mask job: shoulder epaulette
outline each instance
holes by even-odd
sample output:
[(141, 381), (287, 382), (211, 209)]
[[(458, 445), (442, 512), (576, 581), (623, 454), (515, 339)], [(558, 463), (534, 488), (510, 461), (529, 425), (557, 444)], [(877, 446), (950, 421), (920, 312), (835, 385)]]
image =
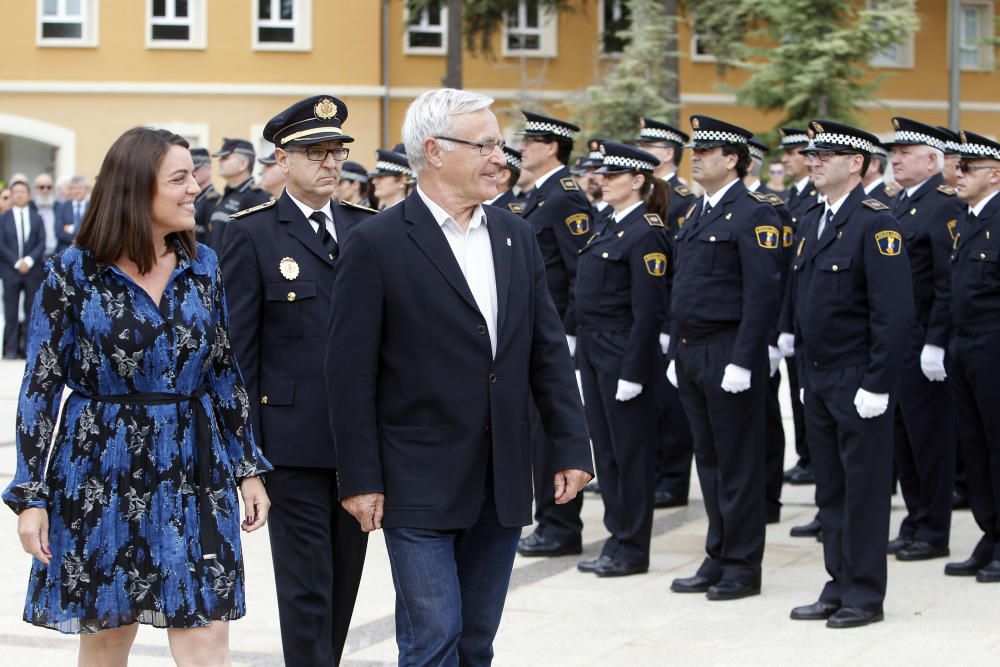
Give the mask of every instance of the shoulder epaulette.
[(273, 199), (269, 201), (246, 209), (245, 209), (232, 213), (230, 217), (233, 218), (239, 218), (250, 214), (274, 206), (277, 202)]
[(759, 202), (764, 203), (771, 203), (769, 199), (767, 194), (749, 190), (747, 190), (747, 194)]
[(767, 195), (769, 203), (776, 207), (780, 206), (784, 206), (784, 201), (776, 194), (771, 193)]
[(882, 210), (889, 210), (889, 207), (880, 201), (871, 197), (870, 199), (863, 200), (862, 204), (872, 209), (877, 211)]
[(524, 210), (523, 204), (514, 202), (511, 202), (507, 204), (510, 211), (518, 215), (522, 214)]
[(346, 206), (363, 211), (374, 214), (379, 212), (372, 208), (358, 204), (344, 201), (339, 202), (345, 206)]
[(560, 183), (562, 187), (565, 191), (578, 191), (579, 189), (578, 184), (570, 177), (560, 178)]
[(687, 197), (692, 195), (691, 191), (687, 187), (683, 185), (676, 185), (674, 190), (677, 194), (683, 197)]
[(651, 227), (659, 227), (663, 229), (664, 225), (661, 219), (657, 214), (653, 213), (648, 213), (644, 215), (644, 218)]
[(946, 184), (942, 184), (937, 187), (937, 191), (947, 195), (951, 196), (956, 194), (956, 190), (951, 186)]

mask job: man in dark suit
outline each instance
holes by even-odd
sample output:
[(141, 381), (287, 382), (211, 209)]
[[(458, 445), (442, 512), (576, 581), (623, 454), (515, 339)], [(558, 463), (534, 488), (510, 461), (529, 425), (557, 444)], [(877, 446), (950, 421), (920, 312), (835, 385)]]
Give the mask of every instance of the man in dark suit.
[(12, 208), (0, 215), (0, 279), (3, 283), (4, 317), (3, 356), (6, 360), (23, 356), (20, 341), (20, 298), (24, 295), (24, 310), (27, 317), (32, 305), (35, 291), (43, 279), (43, 258), (45, 247), (45, 233), (42, 220), (38, 213), (30, 209), (30, 189), (27, 181), (15, 181), (10, 184)]
[(259, 444), (276, 469), (267, 476), (271, 501), (270, 532), (284, 655), (286, 665), (330, 665), (340, 660), (359, 584), (368, 539), (338, 503), (336, 448), (329, 423), (323, 364), (331, 303), (338, 309), (349, 302), (332, 300), (332, 285), (340, 248), (356, 226), (375, 212), (353, 205), (330, 202), (352, 138), (340, 130), (348, 112), (341, 101), (331, 96), (319, 96), (300, 101), (271, 119), (264, 129), (264, 138), (274, 143), (277, 163), (287, 176), (287, 188), (279, 199), (235, 214), (227, 227), (221, 266), (230, 306), (232, 344), (250, 396), (253, 427)]
[(256, 154), (252, 143), (243, 139), (224, 138), (222, 148), (211, 156), (219, 159), (219, 173), (226, 181), (226, 187), (213, 206), (208, 206), (209, 214), (208, 221), (204, 230), (204, 238), (198, 239), (218, 252), (223, 248), (226, 227), (232, 214), (268, 201), (271, 196), (255, 185), (252, 173)]
[(69, 198), (57, 205), (55, 213), (55, 233), (57, 241), (56, 252), (60, 252), (71, 246), (85, 214), (89, 203), (87, 195), (87, 181), (85, 177), (77, 175), (71, 178), (68, 185)]
[(401, 204), (383, 212), (354, 231), (345, 251), (334, 286), (334, 300), (350, 300), (351, 311), (334, 308), (327, 357), (329, 392), (337, 444), (341, 499), (366, 532), (383, 527), (397, 595), (396, 632), (401, 664), (489, 665), (521, 527), (530, 523), (532, 487), (529, 402), (536, 405), (548, 437), (556, 503), (568, 503), (592, 476), (591, 455), (581, 402), (559, 316), (547, 288), (545, 265), (531, 226), (508, 211), (479, 204), (496, 195), (496, 176), (503, 164), (499, 126), (487, 96), (443, 88), (422, 94), (408, 109), (403, 129), (407, 153), (418, 174), (418, 188)]

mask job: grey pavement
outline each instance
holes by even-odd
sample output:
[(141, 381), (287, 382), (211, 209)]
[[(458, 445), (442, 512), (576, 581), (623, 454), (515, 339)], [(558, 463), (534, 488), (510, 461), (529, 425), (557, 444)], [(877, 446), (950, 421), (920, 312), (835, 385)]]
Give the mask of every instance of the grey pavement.
[[(794, 622), (787, 617), (792, 606), (814, 602), (826, 578), (820, 545), (813, 540), (790, 538), (788, 528), (813, 518), (812, 487), (786, 487), (781, 525), (769, 526), (761, 596), (733, 602), (709, 602), (704, 596), (672, 594), (668, 588), (673, 577), (693, 574), (702, 557), (706, 521), (696, 480), (689, 507), (656, 511), (650, 573), (621, 579), (602, 579), (576, 572), (577, 557), (516, 560), (504, 617), (495, 644), (495, 665), (527, 666), (598, 665), (648, 666), (811, 665), (934, 665), (993, 666), (1000, 663), (1000, 586), (943, 576), (944, 559), (913, 563), (889, 562), (889, 588), (885, 622), (855, 630), (829, 630), (822, 623)], [(76, 638), (28, 625), (21, 620), (29, 563), (16, 538), (16, 516), (3, 508), (0, 521), (0, 664), (52, 666), (76, 664)], [(281, 665), (280, 638), (267, 533), (263, 531), (244, 537), (248, 616), (230, 625), (234, 665), (261, 666)], [(383, 539), (378, 532), (372, 538), (344, 662), (349, 667), (395, 665), (392, 585)], [(15, 470), (14, 423), (23, 363), (0, 361), (0, 484), (6, 486)], [(165, 631), (142, 626), (129, 664), (150, 667), (171, 664)], [(600, 500), (588, 494), (584, 504), (584, 558), (596, 556), (605, 535)], [(952, 558), (967, 558), (980, 534), (970, 514), (962, 510), (953, 518)], [(893, 497), (893, 531), (902, 517), (901, 498)], [(792, 465), (794, 450), (790, 445), (785, 458)]]

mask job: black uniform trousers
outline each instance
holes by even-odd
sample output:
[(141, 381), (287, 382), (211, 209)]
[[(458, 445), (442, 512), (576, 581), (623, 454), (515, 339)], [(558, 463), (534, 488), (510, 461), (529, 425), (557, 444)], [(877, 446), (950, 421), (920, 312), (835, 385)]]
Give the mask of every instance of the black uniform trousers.
[[(768, 519), (780, 517), (781, 502), (784, 468), (785, 437), (780, 406), (779, 392), (782, 374), (778, 371), (768, 379), (764, 417), (765, 425), (764, 431), (765, 447), (765, 474), (766, 478), (765, 495), (765, 515)], [(797, 392), (792, 399), (794, 403), (799, 403)]]
[(950, 376), (959, 428), (959, 442), (963, 457), (971, 512), (984, 535), (973, 551), (973, 558), (984, 561), (1000, 560), (1000, 392), (997, 388), (997, 379), (1000, 375), (1000, 331), (973, 335), (957, 334), (952, 337), (950, 346), (951, 372)]
[[(4, 313), (3, 354), (9, 357), (24, 355), (24, 346), (22, 342), (26, 337), (26, 329), (30, 321), (31, 311), (35, 294), (44, 279), (44, 274), (40, 267), (36, 265), (28, 273), (23, 274), (13, 269), (5, 271), (2, 276)], [(23, 331), (20, 322), (20, 299), (23, 291), (24, 300), (25, 322)]]
[(278, 606), (284, 661), (288, 667), (307, 667), (339, 664), (342, 655), (361, 578), (368, 538), (357, 522), (339, 503), (336, 470), (329, 469), (276, 466), (267, 476), (267, 492), (272, 503), (268, 520), (272, 556), (278, 599)]
[(805, 468), (811, 467), (811, 458), (808, 444), (806, 419), (802, 403), (799, 399), (801, 384), (799, 378), (798, 366), (793, 357), (789, 357), (786, 364), (787, 376), (789, 387), (795, 436), (795, 446), (798, 457), (798, 465)]
[(656, 401), (652, 388), (646, 385), (640, 394), (631, 400), (622, 402), (615, 399), (628, 332), (601, 332), (578, 330), (577, 359), (581, 377), (585, 411), (593, 446), (596, 470), (604, 506), (604, 523), (611, 536), (605, 543), (601, 554), (631, 565), (648, 566), (652, 526), (654, 495), (654, 467), (656, 444), (653, 437), (656, 427)]
[(886, 591), (887, 577), (886, 549), (889, 529), (892, 464), (892, 437), (895, 402), (891, 396), (887, 411), (879, 417), (864, 419), (857, 413), (854, 400), (866, 369), (862, 365), (835, 370), (808, 369), (805, 403), (812, 459), (816, 475), (816, 501), (819, 509), (818, 516), (822, 529), (825, 566), (831, 578), (822, 591), (820, 601), (881, 612)]
[(693, 435), (695, 460), (709, 522), (706, 543), (707, 556), (697, 573), (714, 581), (723, 579), (759, 586), (765, 537), (765, 464), (764, 415), (768, 368), (766, 348), (762, 346), (760, 358), (751, 370), (751, 388), (736, 395), (720, 388), (725, 368), (731, 362), (736, 329), (700, 341), (682, 340), (676, 350), (676, 366), (679, 394)]
[(658, 418), (655, 491), (670, 493), (679, 500), (688, 500), (693, 454), (693, 442), (689, 425), (681, 403), (677, 389), (672, 386), (666, 378), (665, 373), (656, 373), (654, 385), (658, 411)]
[(532, 447), (533, 480), (534, 485), (536, 533), (561, 545), (581, 544), (583, 523), (581, 517), (583, 494), (579, 492), (573, 500), (563, 504), (556, 504), (555, 499), (554, 477), (558, 471), (552, 467), (551, 455), (552, 449), (541, 421), (541, 417), (532, 399), (529, 409)]
[(895, 464), (900, 488), (907, 510), (899, 531), (901, 537), (924, 541), (936, 546), (948, 546), (951, 520), (951, 505), (954, 483), (956, 441), (952, 395), (948, 379), (942, 382), (930, 382), (921, 370), (919, 358), (924, 339), (924, 326), (915, 325), (910, 349), (904, 360), (897, 392), (898, 404), (895, 412), (894, 445)]

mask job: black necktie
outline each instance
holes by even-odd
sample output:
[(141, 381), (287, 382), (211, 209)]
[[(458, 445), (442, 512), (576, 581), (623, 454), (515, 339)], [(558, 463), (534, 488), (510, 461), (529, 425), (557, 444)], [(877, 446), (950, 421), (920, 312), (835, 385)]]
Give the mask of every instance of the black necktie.
[(81, 202), (73, 202), (74, 214), (73, 219), (74, 217), (74, 226), (79, 225), (81, 217)]
[(893, 211), (898, 217), (904, 213), (906, 209), (909, 204), (910, 199), (908, 194), (904, 191), (900, 196), (896, 203)]
[(832, 223), (833, 217), (833, 213), (832, 209), (827, 209), (825, 216), (822, 218), (818, 227), (817, 239), (821, 238), (824, 231), (827, 226)]
[(320, 211), (315, 211), (310, 215), (310, 219), (318, 223), (317, 234), (323, 246), (329, 255), (331, 260), (335, 260), (339, 255), (339, 245), (327, 228), (326, 223), (327, 218), (324, 212)]

